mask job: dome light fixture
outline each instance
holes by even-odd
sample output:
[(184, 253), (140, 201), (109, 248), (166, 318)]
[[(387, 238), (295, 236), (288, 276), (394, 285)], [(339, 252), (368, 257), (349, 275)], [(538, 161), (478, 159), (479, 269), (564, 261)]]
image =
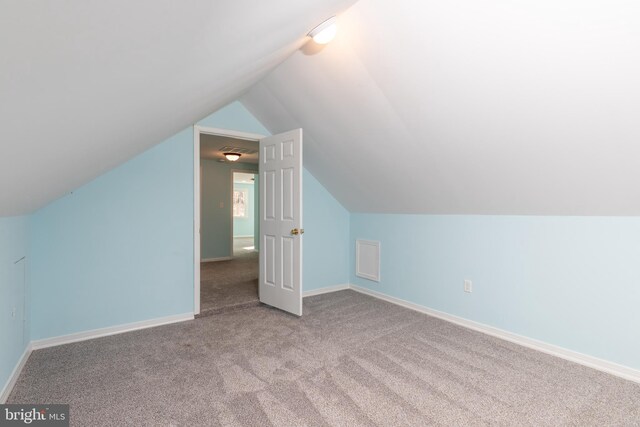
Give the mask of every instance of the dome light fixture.
[(335, 15), (331, 17), (317, 26), (308, 33), (308, 36), (312, 38), (316, 43), (323, 45), (329, 43), (335, 36), (337, 32), (337, 20)]
[(237, 153), (229, 152), (225, 152), (227, 153), (223, 153), (227, 160), (234, 162), (238, 160), (241, 156), (241, 154)]

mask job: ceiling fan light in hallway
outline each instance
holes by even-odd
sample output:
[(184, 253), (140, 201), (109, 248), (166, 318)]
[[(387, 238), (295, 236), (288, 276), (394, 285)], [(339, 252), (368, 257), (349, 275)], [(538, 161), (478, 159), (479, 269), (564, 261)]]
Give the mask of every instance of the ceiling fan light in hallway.
[(241, 156), (241, 154), (237, 153), (229, 152), (225, 152), (224, 155), (228, 161), (234, 162), (238, 160)]

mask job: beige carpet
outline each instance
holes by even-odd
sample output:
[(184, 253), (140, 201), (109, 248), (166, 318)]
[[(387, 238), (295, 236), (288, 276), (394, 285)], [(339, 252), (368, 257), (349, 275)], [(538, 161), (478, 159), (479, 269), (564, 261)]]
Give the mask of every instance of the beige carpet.
[(263, 306), (209, 316), (192, 321), (35, 351), (31, 356), (10, 398), (10, 402), (70, 403), (72, 426), (271, 426), (385, 426), (408, 425), (474, 426), (491, 425), (518, 426), (640, 426), (640, 385), (540, 353), (347, 290), (308, 298), (304, 302), (305, 315), (300, 319)]
[(258, 305), (258, 252), (246, 252), (236, 256), (233, 260), (201, 263), (201, 316), (209, 315), (226, 310), (253, 305)]

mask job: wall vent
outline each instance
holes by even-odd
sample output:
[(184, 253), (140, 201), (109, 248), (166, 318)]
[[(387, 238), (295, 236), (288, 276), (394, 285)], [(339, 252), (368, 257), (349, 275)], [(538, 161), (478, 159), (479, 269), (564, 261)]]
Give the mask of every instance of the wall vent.
[(356, 242), (356, 276), (378, 282), (380, 281), (380, 241), (359, 240), (359, 238)]

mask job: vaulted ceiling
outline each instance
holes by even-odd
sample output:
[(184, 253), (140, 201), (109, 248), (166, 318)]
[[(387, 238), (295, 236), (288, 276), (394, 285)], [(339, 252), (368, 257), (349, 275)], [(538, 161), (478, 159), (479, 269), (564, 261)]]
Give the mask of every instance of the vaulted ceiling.
[(0, 216), (27, 213), (70, 191), (204, 117), (238, 96), (299, 47), (308, 31), (320, 22), (350, 6), (356, 0), (208, 0), (176, 1), (171, 0), (101, 1), (74, 0), (60, 1), (37, 0), (33, 1), (7, 0), (0, 3)]
[(629, 0), (454, 0), (450, 1), (428, 0), (361, 0), (339, 17), (339, 33), (335, 40), (317, 53), (308, 48), (296, 52), (244, 95), (241, 102), (274, 133), (302, 126), (305, 133), (305, 165), (350, 211), (465, 214), (600, 215), (640, 215), (640, 2)]
[[(634, 0), (535, 0), (511, 1), (361, 0), (351, 7), (355, 0), (195, 0), (187, 2), (153, 0), (99, 2), (78, 0), (60, 2), (7, 0), (0, 7), (0, 216), (29, 213), (168, 137), (238, 97), (274, 133), (300, 127), (305, 129), (305, 165), (350, 211), (467, 214), (598, 215), (640, 215), (640, 3)], [(301, 47), (310, 28), (335, 13), (339, 13), (339, 36), (322, 50), (311, 44)]]

